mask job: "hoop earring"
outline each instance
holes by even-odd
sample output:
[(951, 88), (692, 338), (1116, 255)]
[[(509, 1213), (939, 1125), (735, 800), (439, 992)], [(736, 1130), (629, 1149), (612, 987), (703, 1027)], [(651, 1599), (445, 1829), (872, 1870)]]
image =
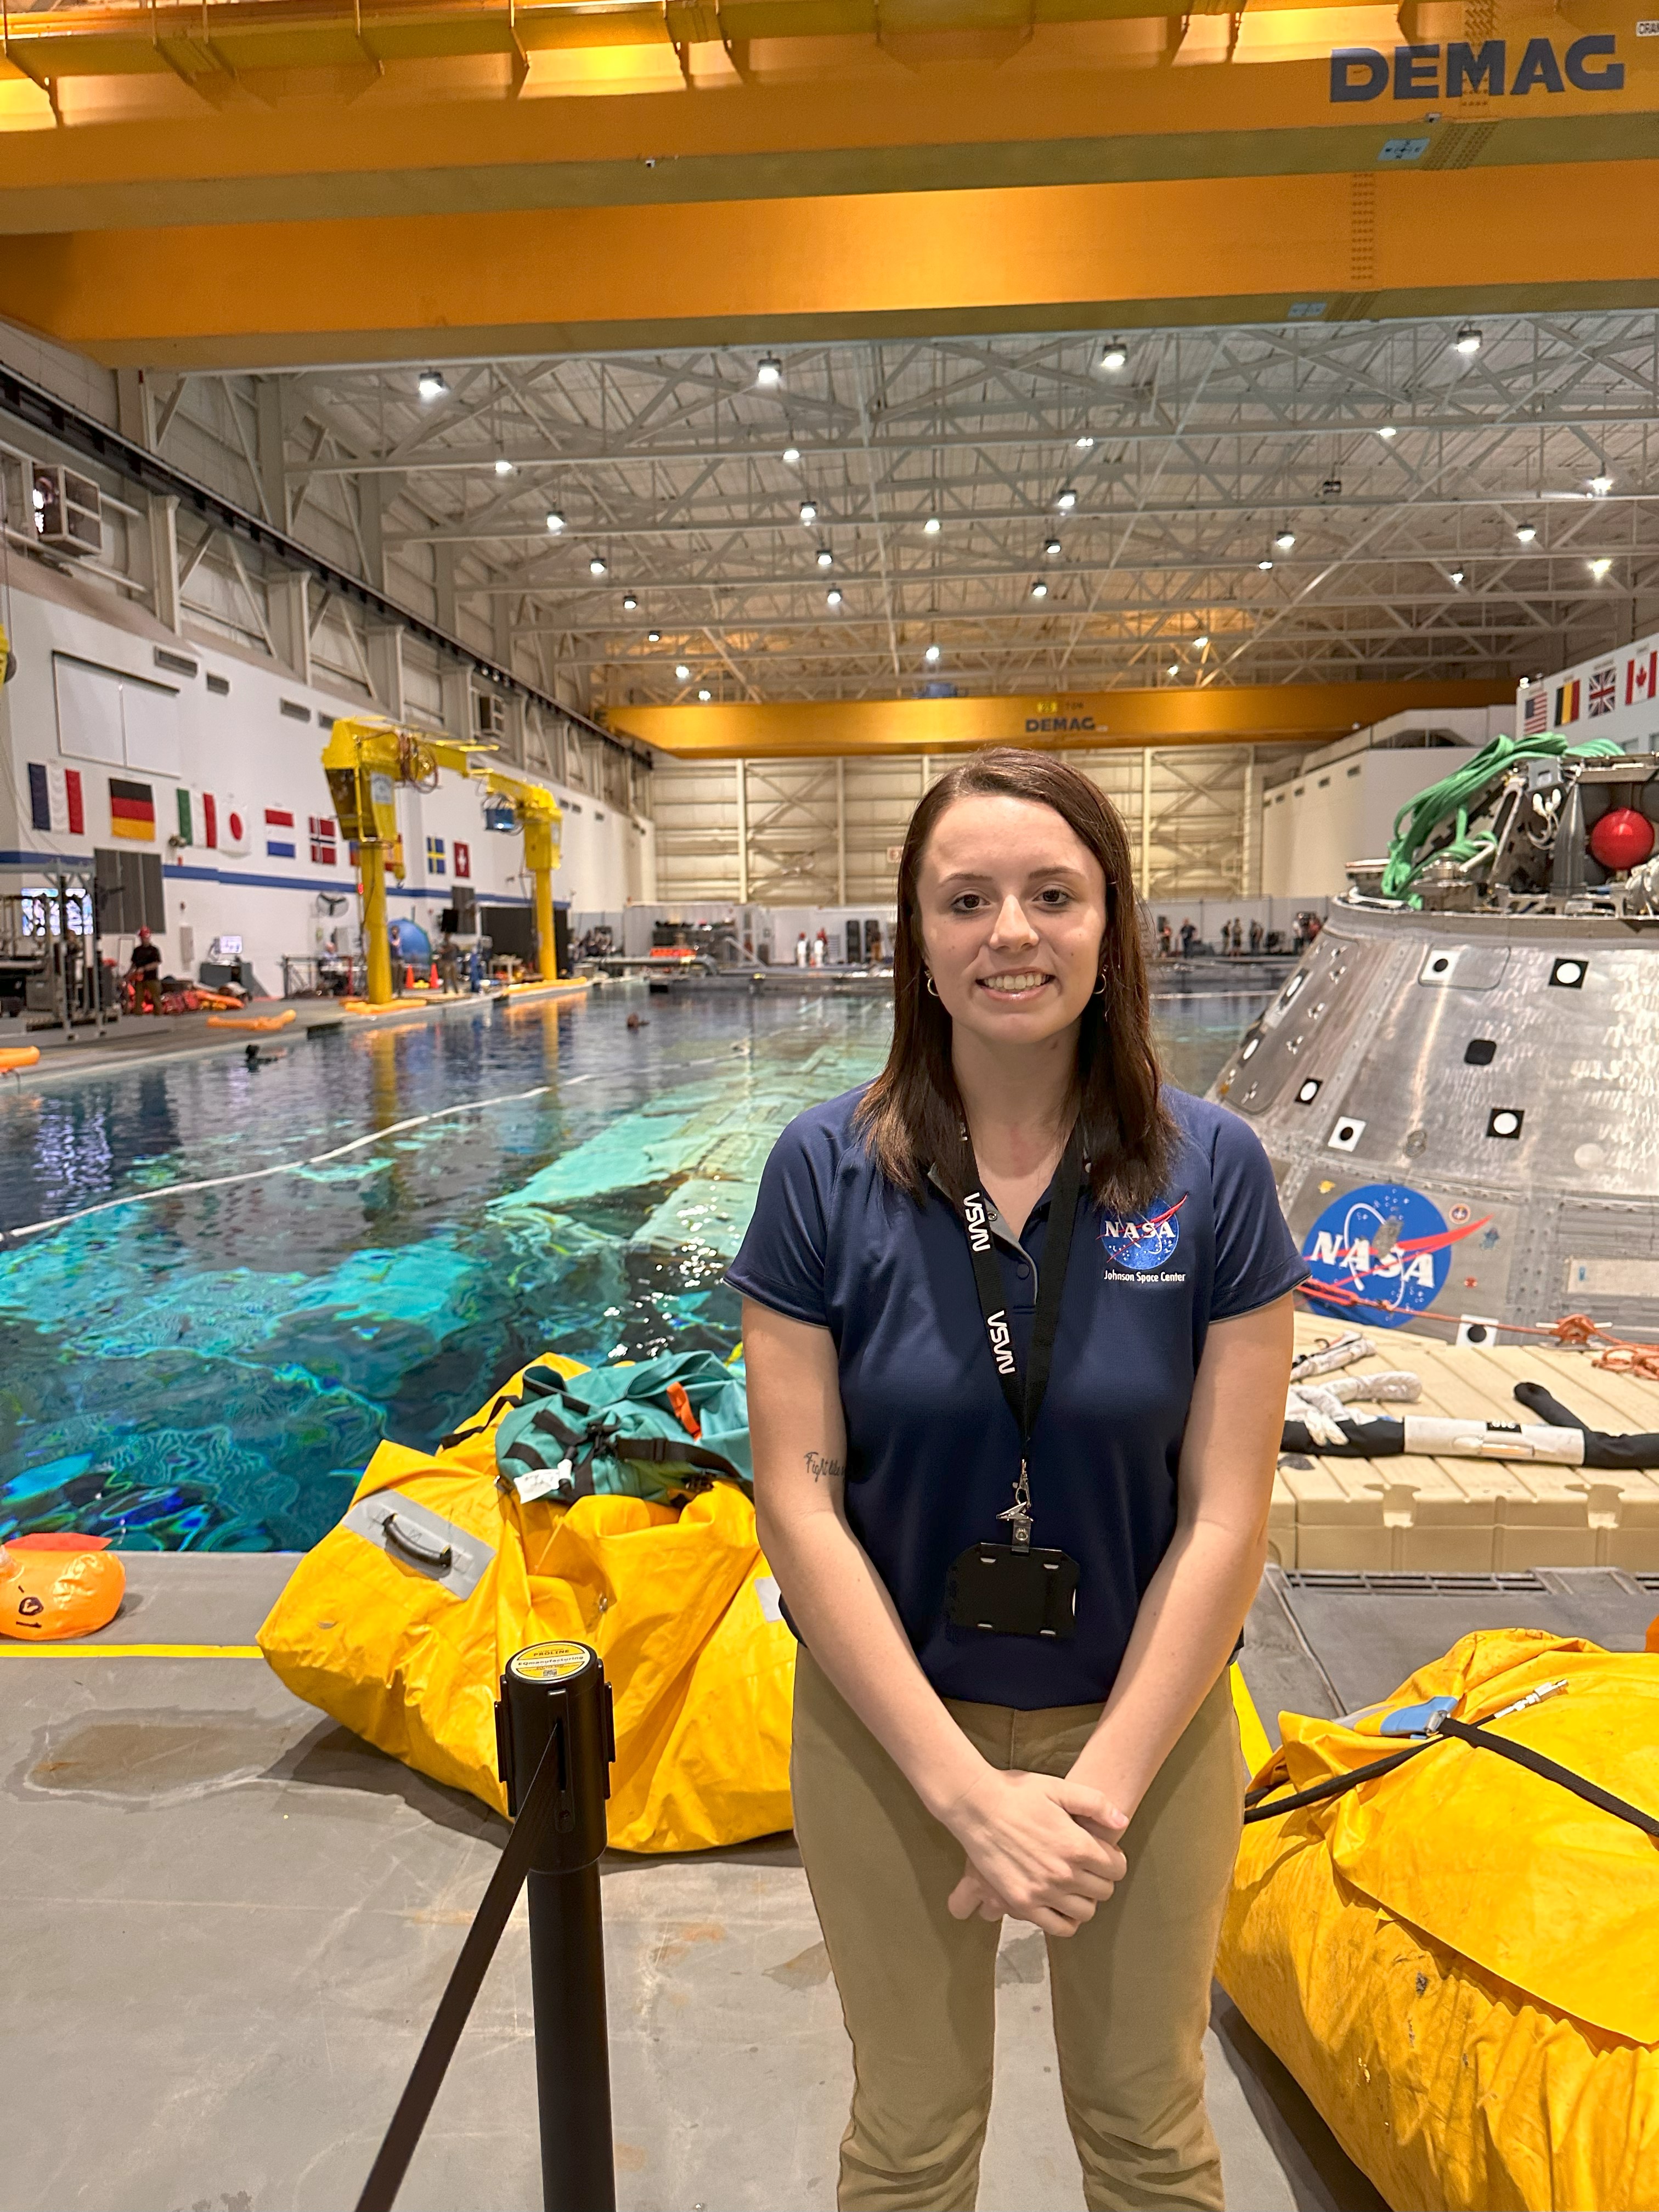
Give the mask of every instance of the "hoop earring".
[(927, 993), (937, 999), (939, 995), (931, 971), (925, 971), (925, 987)]
[(1107, 994), (1107, 978), (1103, 970), (1097, 979), (1097, 983), (1091, 995), (1103, 998)]

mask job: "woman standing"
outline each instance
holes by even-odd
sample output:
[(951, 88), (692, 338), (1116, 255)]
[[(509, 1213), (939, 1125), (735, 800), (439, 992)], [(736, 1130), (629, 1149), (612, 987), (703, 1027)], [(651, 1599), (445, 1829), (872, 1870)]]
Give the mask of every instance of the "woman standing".
[(873, 1085), (799, 1116), (772, 1152), (751, 1228), (728, 1278), (742, 1293), (761, 1535), (799, 1638), (792, 1773), (797, 1832), (854, 2051), (855, 2086), (837, 2197), (842, 2208), (971, 2208), (992, 2088), (994, 1960), (1004, 1916), (1046, 1931), (1061, 2087), (1091, 2209), (1221, 2205), (1218, 2156), (1203, 2107), (1202, 2045), (1214, 1948), (1241, 1821), (1242, 1763), (1225, 1670), (1259, 1578), (1291, 1350), (1291, 1289), (1304, 1275), (1259, 1143), (1235, 1115), (1159, 1085), (1123, 825), (1091, 781), (1053, 757), (1001, 748), (949, 771), (915, 810), (900, 864), (892, 1050)]

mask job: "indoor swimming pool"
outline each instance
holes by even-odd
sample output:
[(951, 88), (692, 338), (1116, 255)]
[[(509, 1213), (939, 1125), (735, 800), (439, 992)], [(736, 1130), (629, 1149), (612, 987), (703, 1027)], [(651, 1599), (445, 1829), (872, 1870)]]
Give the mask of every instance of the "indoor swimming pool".
[[(884, 999), (754, 999), (607, 987), (602, 998), (305, 1037), (260, 1059), (220, 1054), (164, 1061), (0, 1095), (0, 1534), (63, 1527), (112, 1536), (123, 1548), (266, 1550), (307, 1547), (337, 1518), (380, 1437), (428, 1449), (501, 1379), (544, 1348), (590, 1362), (706, 1347), (727, 1355), (738, 1342), (738, 1303), (720, 1279), (748, 1220), (759, 1171), (776, 1133), (801, 1107), (866, 1080), (884, 1056), (890, 1015)], [(1156, 1006), (1172, 1080), (1204, 1090), (1261, 1000), (1231, 993), (1162, 997)]]

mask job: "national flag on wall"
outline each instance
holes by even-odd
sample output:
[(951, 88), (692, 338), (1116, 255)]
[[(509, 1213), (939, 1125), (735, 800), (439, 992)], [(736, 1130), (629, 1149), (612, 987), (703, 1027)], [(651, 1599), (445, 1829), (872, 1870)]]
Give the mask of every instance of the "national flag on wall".
[(442, 876), (447, 872), (445, 841), (441, 837), (428, 836), (426, 840), (426, 862), (428, 875)]
[(155, 833), (155, 818), (153, 788), (149, 784), (111, 777), (108, 782), (112, 834), (116, 837), (153, 843)]
[(1651, 651), (1645, 655), (1634, 655), (1626, 666), (1625, 704), (1629, 706), (1642, 702), (1653, 703), (1659, 696), (1659, 651)]
[(234, 857), (246, 856), (251, 849), (251, 824), (248, 812), (229, 794), (216, 798), (209, 796), (204, 799), (204, 815), (209, 832), (207, 842), (224, 854)]
[(332, 866), (337, 864), (336, 824), (333, 817), (308, 817), (310, 856), (313, 864)]
[(1534, 685), (1526, 693), (1522, 712), (1522, 735), (1536, 735), (1544, 733), (1548, 728), (1549, 693), (1547, 687)]
[(460, 880), (469, 880), (471, 876), (470, 847), (467, 843), (459, 840), (454, 842), (453, 857), (453, 872), (455, 878)]
[[(291, 811), (267, 808), (264, 813), (267, 857), (293, 859), (296, 857), (296, 850), (292, 834), (295, 828), (295, 817)], [(274, 830), (291, 833), (285, 838), (273, 837), (270, 834)]]
[(1558, 729), (1578, 720), (1581, 710), (1581, 683), (1576, 678), (1556, 687), (1554, 724)]
[(81, 772), (52, 763), (30, 763), (28, 767), (32, 826), (35, 830), (77, 836), (84, 833), (84, 813)]
[(1593, 672), (1589, 680), (1588, 714), (1592, 719), (1613, 713), (1617, 705), (1617, 665), (1609, 664)]

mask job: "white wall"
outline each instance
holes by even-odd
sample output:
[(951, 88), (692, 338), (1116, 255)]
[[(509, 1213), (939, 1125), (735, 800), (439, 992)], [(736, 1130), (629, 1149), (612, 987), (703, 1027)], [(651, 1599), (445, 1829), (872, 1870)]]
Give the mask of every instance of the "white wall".
[[(192, 974), (216, 936), (239, 935), (264, 988), (281, 989), (280, 957), (317, 951), (337, 929), (340, 950), (356, 945), (357, 902), (346, 843), (337, 836), (333, 864), (313, 860), (308, 822), (334, 816), (320, 756), (332, 718), (363, 706), (316, 686), (301, 685), (252, 655), (180, 638), (80, 578), (15, 563), (8, 623), (18, 672), (0, 694), (0, 890), (15, 890), (40, 881), (55, 860), (89, 866), (98, 848), (153, 852), (161, 858), (168, 925), (160, 941), (168, 970)], [(432, 927), (453, 894), (456, 841), (470, 848), (471, 882), (482, 903), (529, 903), (519, 836), (485, 830), (480, 789), (447, 774), (433, 793), (399, 794), (408, 879), (391, 895), (391, 912)], [(558, 903), (607, 908), (649, 893), (655, 865), (651, 830), (611, 805), (550, 783), (565, 809)], [(181, 787), (214, 794), (222, 821), (234, 800), (248, 821), (248, 850), (241, 856), (180, 842), (176, 793)], [(32, 826), (29, 764), (79, 771), (85, 814), (81, 835)], [(111, 833), (110, 776), (149, 786), (156, 815), (153, 841), (118, 841)], [(150, 737), (127, 732), (135, 758), (122, 761), (120, 723), (100, 720), (117, 677), (132, 681)], [(157, 663), (157, 650), (197, 663), (194, 677)], [(427, 839), (443, 840), (444, 872), (428, 866)], [(294, 816), (293, 830), (265, 823), (267, 809)], [(131, 938), (106, 940), (105, 955), (123, 958)], [(208, 691), (208, 675), (229, 680), (228, 696)], [(344, 896), (346, 906), (330, 915), (324, 902)], [(291, 859), (269, 848), (293, 845)]]

